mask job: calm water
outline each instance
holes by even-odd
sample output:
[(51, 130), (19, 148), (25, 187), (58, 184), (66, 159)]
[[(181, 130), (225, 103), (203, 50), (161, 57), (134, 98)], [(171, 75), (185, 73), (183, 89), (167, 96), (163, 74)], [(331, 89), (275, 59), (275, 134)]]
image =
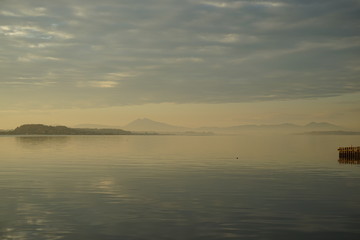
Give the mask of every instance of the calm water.
[(3, 136), (0, 140), (0, 240), (50, 240), (54, 239), (75, 240), (190, 239), (360, 239), (360, 165), (338, 163), (337, 146), (360, 145), (360, 136), (251, 136), (95, 136), (13, 137)]

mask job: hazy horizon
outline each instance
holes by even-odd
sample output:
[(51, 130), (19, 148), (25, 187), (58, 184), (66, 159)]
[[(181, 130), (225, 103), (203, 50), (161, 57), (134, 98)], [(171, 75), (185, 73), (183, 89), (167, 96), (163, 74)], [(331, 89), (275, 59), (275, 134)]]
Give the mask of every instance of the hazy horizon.
[[(69, 126), (58, 124), (53, 125), (41, 123), (27, 123), (20, 125), (13, 129), (0, 129), (0, 131), (9, 131), (21, 129), (22, 133), (15, 133), (18, 134), (23, 134), (27, 135), (31, 132), (36, 135), (40, 131), (42, 133), (44, 128), (49, 129), (48, 135), (55, 135), (53, 131), (54, 127), (66, 127), (55, 134), (66, 135), (73, 135), (75, 132), (70, 133), (65, 131), (72, 129), (75, 131), (78, 129), (84, 129), (103, 130), (108, 129), (114, 131), (116, 129), (130, 131), (127, 133), (135, 133), (150, 132), (162, 134), (186, 134), (184, 135), (199, 134), (211, 135), (218, 134), (234, 135), (243, 134), (281, 134), (289, 134), (342, 135), (356, 135), (360, 133), (358, 129), (347, 128), (343, 126), (335, 125), (329, 122), (309, 122), (305, 124), (284, 123), (276, 124), (244, 124), (229, 126), (207, 126), (189, 127), (177, 125), (173, 125), (165, 122), (161, 122), (146, 118), (138, 118), (124, 125), (107, 125), (86, 123)], [(90, 135), (104, 134), (99, 132), (95, 133), (94, 132)], [(106, 134), (110, 134), (110, 132), (103, 132)], [(78, 133), (74, 135), (82, 135)], [(121, 132), (120, 135), (125, 133)]]
[(211, 0), (127, 1), (104, 0), (100, 2), (92, 0), (58, 1), (31, 0), (27, 1), (13, 0), (0, 2), (0, 129), (11, 129), (26, 123), (36, 123), (72, 126), (84, 123), (121, 126), (139, 118), (147, 118), (157, 121), (185, 127), (217, 126), (222, 127), (249, 124), (272, 124), (291, 123), (303, 125), (309, 122), (326, 122), (352, 129), (360, 129), (359, 32), (360, 20), (358, 16), (360, 2), (352, 0), (302, 1), (298, 0), (284, 1)]

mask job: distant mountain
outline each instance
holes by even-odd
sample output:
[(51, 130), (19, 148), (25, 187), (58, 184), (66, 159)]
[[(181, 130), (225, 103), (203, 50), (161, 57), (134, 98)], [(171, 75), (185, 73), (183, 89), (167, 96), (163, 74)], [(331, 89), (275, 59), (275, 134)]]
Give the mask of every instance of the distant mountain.
[(13, 135), (129, 135), (133, 133), (132, 132), (119, 129), (102, 129), (80, 128), (69, 128), (65, 126), (51, 126), (40, 124), (26, 124), (9, 131), (3, 132), (0, 134)]
[(311, 122), (304, 126), (306, 128), (324, 129), (339, 129), (342, 128), (338, 126), (330, 123), (324, 122)]
[(339, 126), (330, 123), (324, 122), (311, 122), (305, 125), (299, 125), (290, 123), (272, 124), (264, 124), (256, 125), (252, 124), (238, 125), (227, 127), (210, 127), (188, 128), (180, 126), (172, 125), (162, 122), (155, 121), (147, 118), (140, 118), (142, 119), (137, 119), (124, 126), (112, 126), (92, 124), (86, 124), (76, 125), (76, 127), (87, 128), (99, 128), (104, 129), (108, 128), (113, 129), (125, 129), (129, 131), (146, 132), (169, 133), (180, 133), (193, 132), (197, 134), (202, 133), (208, 133), (210, 132), (222, 134), (260, 133), (301, 133), (315, 131), (342, 131), (347, 130)]
[(300, 126), (293, 124), (287, 123), (283, 123), (283, 124), (265, 125), (241, 125), (237, 126), (229, 127), (226, 129), (233, 130), (250, 129), (258, 130), (263, 129), (263, 130), (270, 129), (290, 129), (299, 128)]
[(277, 124), (250, 125), (240, 125), (228, 127), (221, 127), (223, 128), (215, 127), (203, 127), (198, 129), (200, 130), (207, 131), (211, 131), (219, 133), (230, 133), (235, 134), (247, 132), (255, 132), (264, 133), (268, 132), (273, 133), (271, 132), (284, 133), (297, 133), (307, 131), (322, 131), (329, 130), (327, 131), (343, 130), (343, 128), (329, 123), (323, 122), (319, 123), (313, 122), (306, 125), (298, 125), (289, 123)]
[(86, 128), (103, 129), (120, 129), (124, 127), (119, 126), (102, 125), (98, 124), (77, 124), (79, 125), (75, 125), (74, 128)]
[(288, 130), (301, 128), (301, 126), (293, 124), (287, 123), (282, 123), (284, 124), (264, 125), (252, 125), (254, 124), (239, 125), (227, 127), (204, 127), (200, 128), (203, 130), (215, 131), (235, 132), (242, 131), (247, 131), (266, 130)]
[(304, 135), (360, 135), (360, 132), (356, 131), (313, 131), (309, 132), (301, 133)]
[(155, 121), (145, 118), (141, 118), (143, 119), (137, 119), (123, 127), (124, 129), (132, 131), (143, 131), (141, 132), (147, 131), (152, 132), (150, 131), (157, 132), (180, 132), (187, 131), (190, 129), (184, 127), (171, 125), (169, 124)]

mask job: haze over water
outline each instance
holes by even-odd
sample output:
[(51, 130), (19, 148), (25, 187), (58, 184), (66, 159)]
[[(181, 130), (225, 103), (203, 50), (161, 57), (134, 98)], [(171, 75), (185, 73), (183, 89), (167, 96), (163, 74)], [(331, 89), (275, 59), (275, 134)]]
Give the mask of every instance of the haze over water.
[(360, 165), (338, 164), (337, 146), (342, 145), (351, 145), (359, 142), (360, 136), (318, 136), (289, 135), (285, 136), (88, 136), (0, 136), (0, 239), (48, 240), (53, 239), (77, 240), (120, 239), (357, 239), (360, 235), (359, 225), (360, 215)]
[[(360, 216), (359, 165), (338, 163), (338, 146), (359, 146), (360, 135), (334, 136), (329, 134), (360, 134), (360, 67), (360, 0), (137, 0), (63, 0), (55, 1), (33, 0), (0, 0), (0, 240), (65, 240), (258, 239), (360, 239)], [(43, 125), (94, 128), (120, 128), (128, 131), (174, 133), (187, 132), (185, 136), (9, 136), (13, 134), (44, 134), (55, 128)], [(81, 134), (126, 133), (120, 130), (82, 130), (59, 127), (52, 134)], [(25, 124), (41, 124), (36, 132), (27, 132), (29, 125), (17, 128)], [(211, 132), (218, 134), (242, 134), (238, 136), (211, 136)], [(297, 132), (309, 135), (278, 135)]]

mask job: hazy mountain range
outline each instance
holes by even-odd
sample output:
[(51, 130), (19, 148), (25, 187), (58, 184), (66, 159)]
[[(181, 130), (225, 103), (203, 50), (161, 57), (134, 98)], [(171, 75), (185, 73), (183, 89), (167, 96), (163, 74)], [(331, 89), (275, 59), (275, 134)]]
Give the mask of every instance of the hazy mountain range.
[(250, 125), (241, 125), (226, 127), (208, 127), (190, 128), (168, 124), (166, 123), (155, 121), (145, 118), (137, 119), (124, 126), (112, 126), (92, 124), (82, 124), (74, 126), (80, 128), (119, 128), (130, 131), (147, 132), (173, 133), (184, 132), (209, 132), (218, 133), (233, 134), (237, 134), (245, 132), (254, 132), (258, 131), (265, 132), (274, 132), (272, 131), (281, 132), (296, 133), (318, 131), (342, 131), (347, 130), (342, 127), (330, 123), (324, 122), (312, 122), (305, 125), (298, 125), (290, 123), (276, 124)]
[(48, 135), (118, 135), (149, 134), (169, 134), (192, 135), (232, 134), (257, 133), (273, 133), (323, 135), (359, 135), (360, 131), (350, 131), (342, 127), (326, 122), (312, 122), (305, 125), (299, 125), (288, 123), (279, 124), (249, 125), (240, 125), (228, 127), (208, 127), (190, 128), (172, 125), (144, 118), (135, 120), (124, 126), (113, 126), (93, 124), (82, 124), (74, 126), (74, 128), (70, 128), (65, 126), (49, 126), (41, 124), (25, 124), (13, 130), (0, 130), (0, 135), (29, 135), (33, 134)]

